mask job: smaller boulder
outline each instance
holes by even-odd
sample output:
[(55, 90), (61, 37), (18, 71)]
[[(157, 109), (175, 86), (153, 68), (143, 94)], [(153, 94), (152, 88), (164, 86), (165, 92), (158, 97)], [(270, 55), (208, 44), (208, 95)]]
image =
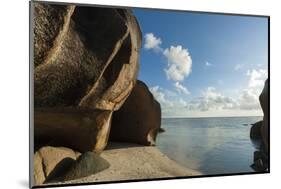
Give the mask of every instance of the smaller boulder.
[(84, 177), (94, 174), (108, 168), (110, 164), (98, 154), (94, 152), (86, 152), (82, 154), (71, 149), (63, 147), (44, 146), (35, 152), (34, 159), (34, 177), (35, 185), (39, 185), (44, 184), (55, 182), (62, 182), (70, 180), (78, 179)]
[(34, 159), (34, 184), (37, 185), (42, 184), (48, 181), (61, 176), (62, 175), (70, 168), (75, 161), (77, 156), (76, 153), (72, 150), (68, 148), (60, 147), (44, 146), (35, 152)]
[(111, 127), (110, 136), (110, 141), (122, 142), (126, 142), (135, 143), (143, 145), (155, 145), (156, 137), (158, 133), (161, 123), (161, 109), (160, 104), (156, 101), (146, 85), (141, 81), (137, 81), (137, 82), (128, 98), (126, 100), (122, 107), (117, 111), (113, 113), (112, 123)]
[(84, 177), (97, 173), (106, 169), (110, 167), (110, 164), (98, 154), (93, 152), (88, 152), (84, 153), (80, 156), (69, 170), (63, 177), (61, 180), (66, 181)]
[(254, 162), (251, 166), (255, 171), (259, 172), (263, 172), (268, 170), (268, 156), (263, 152), (259, 151), (255, 151), (254, 154)]
[(250, 133), (250, 138), (253, 139), (261, 139), (261, 131), (262, 121), (260, 121), (255, 123), (254, 123), (251, 128)]
[(166, 131), (164, 129), (160, 127), (158, 131), (160, 133), (162, 133)]
[(268, 78), (265, 82), (265, 84), (262, 92), (259, 97), (259, 99), (263, 112), (264, 115), (262, 124), (261, 129), (261, 134), (263, 141), (266, 152), (268, 152), (269, 144), (269, 83)]

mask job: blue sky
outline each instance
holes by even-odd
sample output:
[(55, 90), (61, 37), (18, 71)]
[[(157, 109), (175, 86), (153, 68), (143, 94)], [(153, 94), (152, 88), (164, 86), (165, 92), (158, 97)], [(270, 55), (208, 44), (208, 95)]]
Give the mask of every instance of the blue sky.
[(137, 18), (141, 28), (143, 37), (143, 42), (140, 57), (140, 70), (138, 78), (146, 83), (155, 97), (161, 104), (163, 117), (201, 117), (224, 116), (247, 116), (262, 115), (258, 101), (258, 96), (262, 90), (263, 84), (267, 76), (268, 43), (267, 18), (260, 17), (235, 16), (200, 13), (167, 11), (143, 9), (133, 9), (134, 13)]

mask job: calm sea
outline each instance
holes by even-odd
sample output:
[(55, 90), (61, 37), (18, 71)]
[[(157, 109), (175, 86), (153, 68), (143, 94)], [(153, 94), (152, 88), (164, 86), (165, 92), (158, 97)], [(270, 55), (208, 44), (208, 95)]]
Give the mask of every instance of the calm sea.
[(165, 129), (165, 133), (160, 133), (157, 138), (157, 145), (159, 149), (171, 159), (186, 167), (198, 170), (207, 175), (216, 174), (239, 173), (254, 172), (250, 166), (253, 162), (253, 153), (255, 150), (255, 146), (250, 139), (249, 136), (251, 124), (261, 120), (262, 117), (227, 117), (222, 118), (163, 118), (161, 127)]

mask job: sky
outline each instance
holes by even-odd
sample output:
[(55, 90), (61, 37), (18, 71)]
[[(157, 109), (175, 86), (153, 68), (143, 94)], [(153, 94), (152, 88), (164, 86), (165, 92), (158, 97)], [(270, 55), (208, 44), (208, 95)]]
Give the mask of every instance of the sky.
[(141, 28), (143, 39), (140, 54), (140, 68), (138, 78), (146, 83), (154, 97), (161, 105), (162, 117), (220, 117), (243, 116), (261, 116), (262, 113), (258, 98), (263, 88), (264, 82), (268, 75), (268, 27), (267, 18), (263, 17), (259, 17), (224, 15), (202, 13), (169, 11), (146, 9), (134, 9), (133, 10)]

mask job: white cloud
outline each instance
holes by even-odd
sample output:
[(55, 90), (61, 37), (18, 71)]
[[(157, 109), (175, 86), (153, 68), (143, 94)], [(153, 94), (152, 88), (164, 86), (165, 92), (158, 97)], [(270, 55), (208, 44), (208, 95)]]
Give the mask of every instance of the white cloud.
[(233, 109), (237, 107), (237, 102), (232, 98), (225, 96), (220, 93), (213, 87), (208, 87), (207, 90), (202, 93), (202, 96), (194, 99), (190, 102), (189, 107), (190, 110), (198, 110), (202, 111), (215, 110), (229, 109)]
[(170, 117), (175, 115), (177, 116), (181, 115), (183, 116), (186, 112), (188, 103), (184, 99), (180, 98), (179, 97), (177, 94), (169, 90), (161, 88), (162, 87), (156, 86), (154, 86), (149, 88), (155, 99), (161, 104), (161, 108), (162, 116), (165, 117)]
[(261, 108), (259, 102), (259, 95), (261, 91), (260, 91), (256, 89), (244, 89), (241, 93), (239, 97), (239, 105), (240, 109), (245, 110), (252, 110), (259, 109)]
[(180, 98), (179, 103), (180, 106), (185, 107), (189, 104), (184, 100)]
[(251, 88), (259, 87), (263, 87), (264, 85), (264, 83), (267, 77), (267, 70), (265, 69), (260, 69), (258, 70), (254, 69), (250, 71), (249, 69), (247, 72), (247, 76), (250, 76), (250, 78), (248, 86)]
[(190, 93), (187, 88), (182, 85), (178, 82), (177, 81), (174, 85), (177, 91), (182, 94), (189, 95)]
[(166, 75), (169, 80), (177, 81), (181, 81), (191, 73), (192, 64), (192, 60), (190, 55), (189, 54), (188, 49), (185, 49), (181, 46), (179, 45), (175, 47), (173, 46), (172, 45), (169, 49), (165, 49), (163, 53), (163, 55), (167, 58), (168, 62), (168, 64), (166, 68), (165, 69)]
[(207, 61), (206, 63), (205, 61), (205, 66), (208, 67), (212, 66), (214, 64), (212, 64)]
[(156, 52), (161, 51), (162, 51), (162, 48), (160, 46), (162, 43), (161, 39), (156, 37), (153, 33), (146, 33), (144, 39), (145, 37), (145, 41), (144, 48), (148, 50), (151, 49), (155, 50)]
[(241, 70), (244, 66), (244, 64), (236, 64), (234, 68), (235, 71)]
[(153, 86), (155, 87), (150, 87), (149, 89), (153, 95), (156, 100), (162, 105), (160, 106), (172, 106), (173, 104), (172, 102), (167, 99), (167, 95), (165, 91), (166, 90), (164, 90), (158, 86)]
[(204, 90), (199, 97), (196, 97), (189, 101), (183, 99), (179, 96), (171, 91), (158, 87), (160, 86), (155, 86), (150, 88), (150, 90), (153, 94), (155, 98), (161, 105), (161, 109), (163, 117), (179, 117), (194, 116), (198, 117), (219, 116), (231, 116), (235, 115), (237, 116), (258, 115), (262, 115), (261, 107), (260, 107), (258, 98), (261, 91), (262, 90), (250, 88), (241, 91), (237, 91), (238, 94), (236, 98), (229, 97), (224, 94), (220, 92), (214, 87), (209, 87)]
[(259, 96), (263, 88), (265, 80), (266, 80), (267, 76), (267, 70), (263, 69), (259, 69), (259, 70), (254, 69), (252, 70), (248, 70), (247, 72), (247, 76), (249, 76), (248, 88), (241, 91), (240, 92), (238, 99), (239, 103), (239, 106), (241, 110), (256, 110), (261, 109), (259, 101)]
[(234, 110), (238, 111), (243, 110), (260, 110), (261, 108), (259, 104), (259, 98), (258, 98), (261, 91), (260, 90), (251, 88), (240, 91), (240, 93), (237, 98), (234, 98), (228, 97), (219, 92), (214, 88), (213, 87), (209, 87), (201, 94), (203, 95), (199, 97), (194, 99), (188, 103), (188, 106), (189, 110), (209, 111), (210, 110)]
[[(200, 97), (194, 99), (188, 103), (189, 110), (205, 112), (209, 111), (210, 113), (212, 112), (208, 110), (230, 110), (239, 112), (244, 111), (254, 111), (260, 113), (261, 109), (259, 101), (259, 96), (263, 88), (265, 81), (267, 77), (267, 70), (263, 69), (253, 70), (247, 70), (247, 76), (249, 76), (248, 88), (243, 90), (237, 91), (237, 97), (233, 98), (226, 96), (219, 92), (213, 87), (209, 87), (204, 91)], [(243, 66), (237, 66), (239, 69)]]

